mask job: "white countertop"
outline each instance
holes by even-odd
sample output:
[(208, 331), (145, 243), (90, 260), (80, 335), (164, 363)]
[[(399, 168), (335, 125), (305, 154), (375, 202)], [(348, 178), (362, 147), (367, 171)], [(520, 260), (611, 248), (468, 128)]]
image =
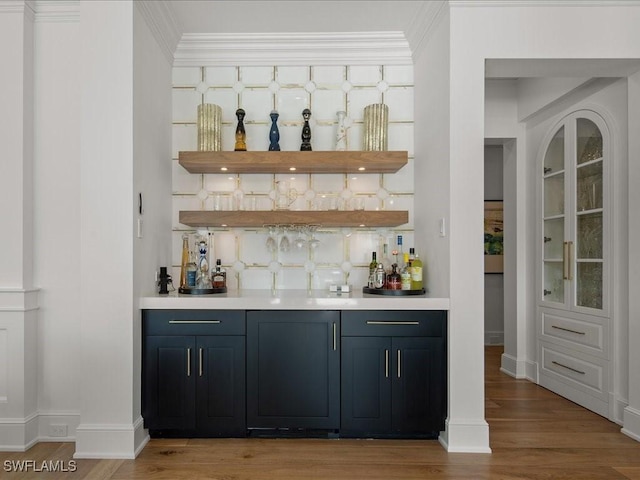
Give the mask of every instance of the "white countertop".
[(172, 292), (167, 295), (156, 294), (140, 298), (140, 309), (206, 309), (277, 310), (301, 309), (318, 310), (328, 309), (345, 310), (449, 310), (450, 303), (449, 298), (433, 297), (426, 295), (392, 296), (363, 294), (361, 289), (348, 293), (338, 294), (329, 292), (325, 290), (290, 290), (230, 290), (224, 294), (198, 295), (185, 295)]

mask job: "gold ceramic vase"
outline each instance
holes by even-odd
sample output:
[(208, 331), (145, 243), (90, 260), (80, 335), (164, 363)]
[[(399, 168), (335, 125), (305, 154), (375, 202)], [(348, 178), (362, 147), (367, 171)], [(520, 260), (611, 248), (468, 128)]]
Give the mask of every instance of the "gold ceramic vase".
[(365, 107), (364, 112), (364, 131), (363, 150), (368, 151), (387, 151), (388, 147), (388, 106), (381, 103), (379, 104), (372, 104)]

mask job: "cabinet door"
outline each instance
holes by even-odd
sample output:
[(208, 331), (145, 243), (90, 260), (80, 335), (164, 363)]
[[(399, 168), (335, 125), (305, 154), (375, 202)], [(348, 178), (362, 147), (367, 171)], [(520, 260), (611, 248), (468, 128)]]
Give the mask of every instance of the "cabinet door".
[(142, 410), (146, 428), (153, 429), (193, 429), (195, 425), (195, 390), (196, 372), (194, 368), (195, 364), (195, 337), (189, 336), (149, 336), (144, 339), (143, 386), (143, 401)]
[(247, 428), (295, 428), (338, 429), (340, 420), (340, 371), (339, 342), (340, 314), (336, 311), (249, 311), (247, 317)]
[(391, 366), (391, 340), (387, 337), (342, 337), (341, 418), (341, 434), (348, 435), (359, 435), (387, 433), (391, 431), (391, 384), (390, 377), (392, 373)]
[(446, 391), (446, 384), (444, 380), (444, 365), (445, 359), (443, 339), (420, 337), (393, 337), (392, 342), (392, 427), (393, 433), (414, 434), (425, 434), (432, 433), (436, 436), (440, 430), (444, 430)]
[(245, 338), (241, 336), (202, 336), (197, 338), (197, 425), (198, 433), (220, 436), (237, 435), (242, 435), (246, 434), (245, 406)]

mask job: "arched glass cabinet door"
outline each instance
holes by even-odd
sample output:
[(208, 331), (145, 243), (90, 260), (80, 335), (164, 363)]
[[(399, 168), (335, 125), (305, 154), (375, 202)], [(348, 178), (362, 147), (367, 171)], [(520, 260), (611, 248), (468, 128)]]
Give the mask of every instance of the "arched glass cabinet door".
[(551, 132), (543, 159), (542, 198), (542, 303), (592, 313), (605, 310), (607, 301), (608, 215), (606, 184), (609, 168), (608, 148), (609, 142), (606, 125), (600, 116), (591, 111), (578, 111), (564, 118)]

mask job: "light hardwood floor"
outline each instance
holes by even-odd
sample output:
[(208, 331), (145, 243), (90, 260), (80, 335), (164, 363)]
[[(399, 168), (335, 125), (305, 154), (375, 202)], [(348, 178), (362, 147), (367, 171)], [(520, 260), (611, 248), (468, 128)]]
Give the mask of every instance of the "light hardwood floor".
[(640, 480), (640, 444), (621, 434), (619, 426), (525, 380), (515, 380), (499, 372), (501, 347), (486, 347), (486, 418), (490, 425), (490, 442), (493, 454), (448, 454), (437, 441), (326, 440), (318, 439), (213, 439), (151, 440), (136, 461), (108, 460), (77, 460), (77, 471), (73, 473), (8, 473), (4, 470), (5, 460), (63, 461), (67, 466), (73, 455), (74, 445), (70, 443), (41, 443), (24, 454), (0, 453), (0, 479), (89, 479), (104, 480), (147, 479), (290, 480), (312, 479), (349, 480), (356, 479), (379, 480), (441, 479), (480, 480), (489, 479), (512, 480), (608, 480), (625, 479)]

